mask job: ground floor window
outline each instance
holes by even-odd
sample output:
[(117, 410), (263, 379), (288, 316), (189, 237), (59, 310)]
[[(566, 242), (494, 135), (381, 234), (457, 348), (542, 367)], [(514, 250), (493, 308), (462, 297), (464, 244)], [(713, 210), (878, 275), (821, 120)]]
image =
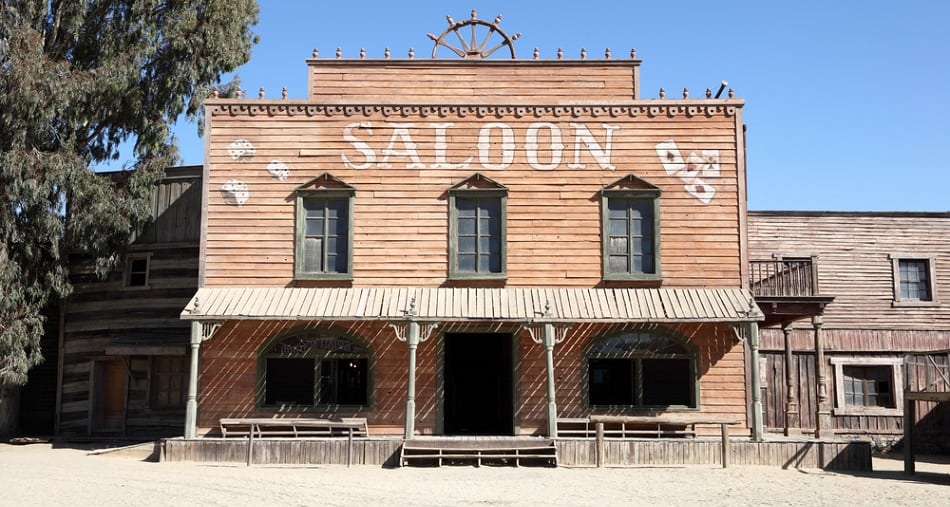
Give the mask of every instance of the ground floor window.
[(683, 344), (672, 338), (655, 333), (635, 332), (610, 337), (596, 342), (587, 353), (587, 374), (588, 400), (590, 406), (651, 407), (697, 407), (696, 355)]
[(173, 409), (185, 407), (188, 373), (189, 366), (185, 356), (154, 356), (152, 362), (151, 389), (151, 409)]
[(831, 362), (835, 371), (836, 413), (842, 415), (900, 415), (902, 408), (902, 378), (901, 368), (902, 360), (897, 358), (832, 357)]
[(264, 352), (261, 359), (263, 394), (262, 404), (266, 406), (297, 405), (306, 406), (329, 405), (342, 405), (359, 406), (368, 405), (369, 381), (369, 353), (365, 347), (345, 337), (318, 335), (298, 335), (273, 342)]

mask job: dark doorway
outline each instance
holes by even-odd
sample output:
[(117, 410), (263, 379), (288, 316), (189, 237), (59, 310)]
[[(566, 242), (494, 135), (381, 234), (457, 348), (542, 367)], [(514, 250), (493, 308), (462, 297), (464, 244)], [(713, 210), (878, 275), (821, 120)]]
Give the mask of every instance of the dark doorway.
[(488, 333), (457, 333), (445, 335), (444, 390), (445, 435), (513, 435), (512, 378), (512, 340), (510, 334)]

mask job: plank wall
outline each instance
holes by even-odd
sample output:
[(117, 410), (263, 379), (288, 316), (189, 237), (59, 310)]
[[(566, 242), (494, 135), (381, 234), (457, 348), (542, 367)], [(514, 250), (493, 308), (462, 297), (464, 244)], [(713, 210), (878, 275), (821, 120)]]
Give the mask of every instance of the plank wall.
[[(401, 109), (403, 115), (364, 114), (289, 114), (269, 105), (265, 110), (241, 112), (242, 101), (224, 110), (210, 106), (211, 128), (208, 134), (209, 187), (204, 257), (204, 286), (293, 286), (295, 188), (327, 172), (356, 188), (352, 286), (445, 286), (448, 270), (448, 189), (478, 171), (507, 187), (507, 286), (594, 287), (602, 284), (600, 189), (630, 173), (662, 189), (660, 204), (663, 287), (740, 287), (740, 217), (744, 182), (739, 170), (738, 116), (704, 115), (595, 117), (589, 113), (556, 117), (514, 116), (474, 118), (454, 113), (445, 118)], [(707, 150), (720, 151), (721, 175), (706, 182), (717, 192), (708, 205), (687, 193), (683, 179), (667, 174), (653, 146), (667, 140), (675, 140), (684, 157)], [(363, 125), (353, 133), (373, 148), (379, 161), (390, 140), (392, 123), (407, 124), (424, 169), (408, 168), (409, 156), (390, 157), (391, 168), (346, 168), (340, 156), (345, 155), (356, 165), (366, 159), (343, 139), (343, 129), (350, 124)], [(553, 170), (532, 169), (526, 159), (525, 132), (534, 122), (551, 122), (560, 128), (564, 148), (562, 164)], [(513, 129), (516, 147), (512, 165), (504, 170), (489, 170), (478, 164), (478, 130), (490, 122), (503, 122)], [(611, 160), (616, 170), (602, 169), (582, 145), (580, 151), (584, 169), (569, 169), (566, 162), (573, 160), (575, 137), (571, 123), (585, 123), (600, 143), (606, 138), (602, 124), (614, 125)], [(454, 123), (446, 132), (447, 161), (456, 163), (475, 157), (466, 169), (434, 169), (436, 133), (429, 123)], [(226, 204), (220, 189), (233, 180), (247, 185), (249, 197), (241, 206)], [(227, 148), (237, 140), (247, 140), (255, 147), (253, 156), (234, 161)], [(286, 164), (290, 174), (283, 182), (265, 170), (275, 160)], [(551, 161), (550, 140), (541, 129), (539, 159), (544, 163)], [(495, 130), (491, 160), (498, 162), (500, 135)], [(406, 149), (399, 140), (394, 149)], [(243, 101), (252, 109), (255, 101)]]

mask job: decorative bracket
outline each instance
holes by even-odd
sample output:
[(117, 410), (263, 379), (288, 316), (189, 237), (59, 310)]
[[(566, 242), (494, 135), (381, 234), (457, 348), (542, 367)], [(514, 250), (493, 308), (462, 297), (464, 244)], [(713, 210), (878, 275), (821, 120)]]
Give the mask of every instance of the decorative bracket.
[(414, 325), (419, 327), (418, 343), (425, 342), (430, 338), (432, 333), (438, 326), (439, 322), (422, 322), (414, 320), (417, 315), (416, 304), (416, 299), (414, 296), (410, 301), (409, 308), (401, 311), (405, 314), (402, 321), (392, 321), (387, 324), (393, 329), (397, 339), (402, 342), (407, 342), (410, 337), (410, 327)]
[(550, 325), (553, 329), (553, 342), (551, 346), (562, 343), (566, 338), (568, 333), (573, 326), (569, 324), (555, 324), (549, 321), (552, 315), (550, 305), (550, 301), (545, 302), (545, 312), (539, 312), (541, 319), (535, 319), (527, 323), (522, 325), (523, 329), (528, 330), (533, 342), (543, 345), (547, 345), (545, 342), (545, 327)]

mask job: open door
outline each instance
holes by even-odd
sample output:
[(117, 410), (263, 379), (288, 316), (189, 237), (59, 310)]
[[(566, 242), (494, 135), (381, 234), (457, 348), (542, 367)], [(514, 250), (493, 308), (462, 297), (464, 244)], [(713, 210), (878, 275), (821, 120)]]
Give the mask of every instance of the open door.
[(97, 360), (94, 367), (92, 432), (101, 433), (123, 433), (125, 424), (127, 391), (127, 375), (125, 362), (119, 359)]
[(445, 335), (444, 408), (444, 429), (446, 435), (513, 435), (512, 378), (512, 334), (492, 333), (453, 333)]

